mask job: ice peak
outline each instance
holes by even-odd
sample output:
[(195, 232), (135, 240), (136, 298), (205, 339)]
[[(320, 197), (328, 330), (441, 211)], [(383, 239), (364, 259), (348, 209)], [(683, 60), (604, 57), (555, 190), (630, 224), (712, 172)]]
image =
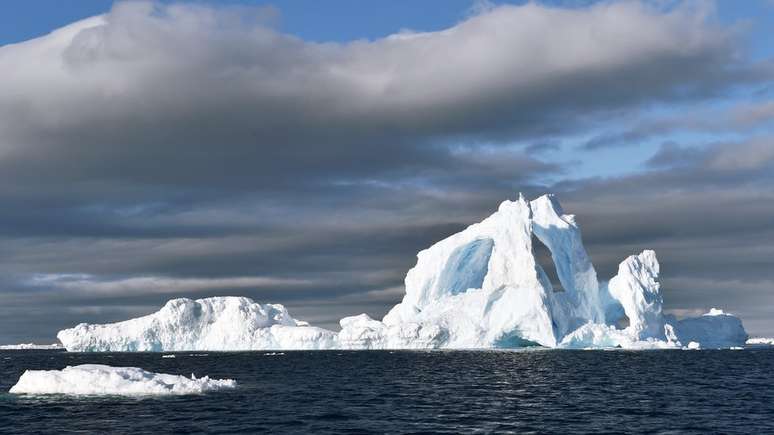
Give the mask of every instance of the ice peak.
[(558, 216), (560, 216), (564, 214), (562, 207), (558, 199), (555, 194), (549, 193), (541, 196), (531, 201), (530, 203), (533, 204), (539, 205), (544, 208), (548, 208), (552, 209), (554, 213)]
[(608, 287), (610, 294), (619, 301), (630, 323), (628, 328), (638, 339), (653, 338), (664, 338), (662, 307), (663, 301), (660, 291), (660, 285), (658, 281), (659, 265), (654, 251), (646, 250), (637, 255), (632, 255), (619, 264), (618, 274), (610, 280)]

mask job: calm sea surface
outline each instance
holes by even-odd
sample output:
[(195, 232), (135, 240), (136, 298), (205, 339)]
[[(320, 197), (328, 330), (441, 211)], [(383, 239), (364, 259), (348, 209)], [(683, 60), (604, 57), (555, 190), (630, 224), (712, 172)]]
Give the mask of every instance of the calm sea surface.
[[(566, 351), (548, 350), (513, 352), (436, 351), (432, 352), (349, 351), (216, 353), (212, 352), (181, 352), (174, 359), (146, 353), (108, 354), (73, 354), (60, 351), (0, 351), (0, 434), (63, 433), (111, 433), (134, 434), (185, 433), (545, 433), (734, 433), (757, 434), (774, 433), (774, 349), (747, 349), (743, 351)], [(28, 397), (6, 394), (25, 369), (56, 369), (84, 363), (133, 366), (156, 372), (237, 379), (237, 390), (202, 395), (166, 398), (74, 397)]]

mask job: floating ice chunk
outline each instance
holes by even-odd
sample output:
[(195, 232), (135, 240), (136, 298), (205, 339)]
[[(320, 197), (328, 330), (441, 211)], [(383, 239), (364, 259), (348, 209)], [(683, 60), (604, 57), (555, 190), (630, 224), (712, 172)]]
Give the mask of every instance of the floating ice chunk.
[(177, 375), (152, 373), (139, 368), (129, 367), (114, 367), (105, 365), (88, 364), (84, 365), (69, 366), (62, 370), (26, 370), (9, 392), (15, 394), (113, 395), (133, 396), (140, 395), (176, 395), (199, 394), (207, 392), (235, 388), (237, 383), (231, 379), (218, 380), (207, 377), (197, 378), (193, 375), (189, 378)]
[(686, 348), (689, 350), (700, 350), (701, 348), (701, 344), (697, 342), (693, 341), (690, 341), (687, 346)]
[(774, 338), (755, 337), (753, 338), (749, 338), (746, 342), (747, 345), (767, 345), (774, 346)]
[(47, 344), (21, 343), (23, 344), (9, 345), (0, 345), (0, 350), (49, 350), (64, 349), (61, 343)]
[(650, 337), (645, 339), (638, 339), (628, 330), (621, 330), (609, 325), (588, 323), (565, 337), (558, 347), (576, 349), (587, 349), (592, 348), (596, 349), (605, 348), (642, 349), (662, 349), (679, 348), (679, 343), (667, 340), (661, 340)]

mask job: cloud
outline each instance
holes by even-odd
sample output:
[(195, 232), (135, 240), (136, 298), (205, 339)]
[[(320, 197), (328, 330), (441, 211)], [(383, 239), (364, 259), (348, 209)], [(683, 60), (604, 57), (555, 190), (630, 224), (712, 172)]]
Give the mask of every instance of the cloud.
[(444, 144), (472, 139), (499, 142), (572, 126), (565, 114), (578, 108), (588, 113), (691, 92), (729, 79), (735, 53), (732, 35), (704, 20), (705, 12), (686, 7), (664, 12), (633, 2), (606, 4), (577, 9), (561, 9), (532, 4), (488, 9), (446, 30), (426, 33), (400, 33), (370, 42), (312, 43), (275, 31), (260, 20), (237, 20), (229, 8), (126, 2), (117, 4), (109, 14), (76, 23), (42, 38), (0, 48), (0, 71), (3, 75), (0, 126), (3, 139), (0, 171), (6, 178), (49, 186), (53, 180), (71, 183), (83, 192), (119, 189), (115, 184), (154, 185), (167, 189), (184, 188), (266, 189), (324, 182), (331, 177), (355, 179), (462, 163)]
[(45, 274), (41, 275), (34, 275), (28, 283), (33, 286), (51, 286), (66, 290), (72, 290), (82, 294), (97, 293), (121, 293), (140, 294), (144, 293), (189, 292), (195, 293), (205, 290), (239, 289), (268, 287), (279, 288), (290, 286), (308, 286), (313, 285), (312, 281), (297, 279), (265, 277), (237, 277), (215, 278), (183, 278), (179, 279), (164, 277), (147, 276), (105, 281), (100, 280), (93, 276), (85, 274)]
[[(767, 100), (762, 101), (737, 103), (725, 108), (684, 108), (678, 113), (673, 113), (656, 117), (648, 117), (628, 123), (627, 128), (599, 134), (587, 140), (580, 148), (587, 151), (594, 151), (599, 149), (628, 146), (633, 147), (655, 138), (664, 137), (674, 133), (684, 133), (689, 132), (705, 134), (720, 134), (743, 133), (762, 130), (771, 132), (774, 124), (774, 102)], [(774, 69), (769, 75), (769, 79), (774, 79)]]

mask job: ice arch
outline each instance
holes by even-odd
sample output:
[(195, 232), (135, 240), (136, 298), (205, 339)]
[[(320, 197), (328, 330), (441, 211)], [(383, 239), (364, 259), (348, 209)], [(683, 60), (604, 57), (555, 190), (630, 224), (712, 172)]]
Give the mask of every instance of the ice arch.
[(540, 197), (530, 202), (530, 207), (532, 211), (532, 230), (535, 237), (549, 249), (557, 274), (565, 293), (562, 297), (568, 299), (567, 303), (571, 306), (575, 307), (580, 321), (604, 322), (605, 318), (604, 313), (601, 309), (599, 287), (595, 270), (583, 246), (580, 230), (575, 222), (574, 215), (564, 214), (562, 209), (554, 195), (549, 194)]
[(450, 256), (439, 277), (439, 288), (445, 289), (448, 294), (454, 295), (463, 293), (469, 289), (477, 289), (482, 287), (485, 278), (488, 271), (488, 265), (494, 245), (494, 240), (490, 238), (485, 238), (472, 241), (455, 249)]

